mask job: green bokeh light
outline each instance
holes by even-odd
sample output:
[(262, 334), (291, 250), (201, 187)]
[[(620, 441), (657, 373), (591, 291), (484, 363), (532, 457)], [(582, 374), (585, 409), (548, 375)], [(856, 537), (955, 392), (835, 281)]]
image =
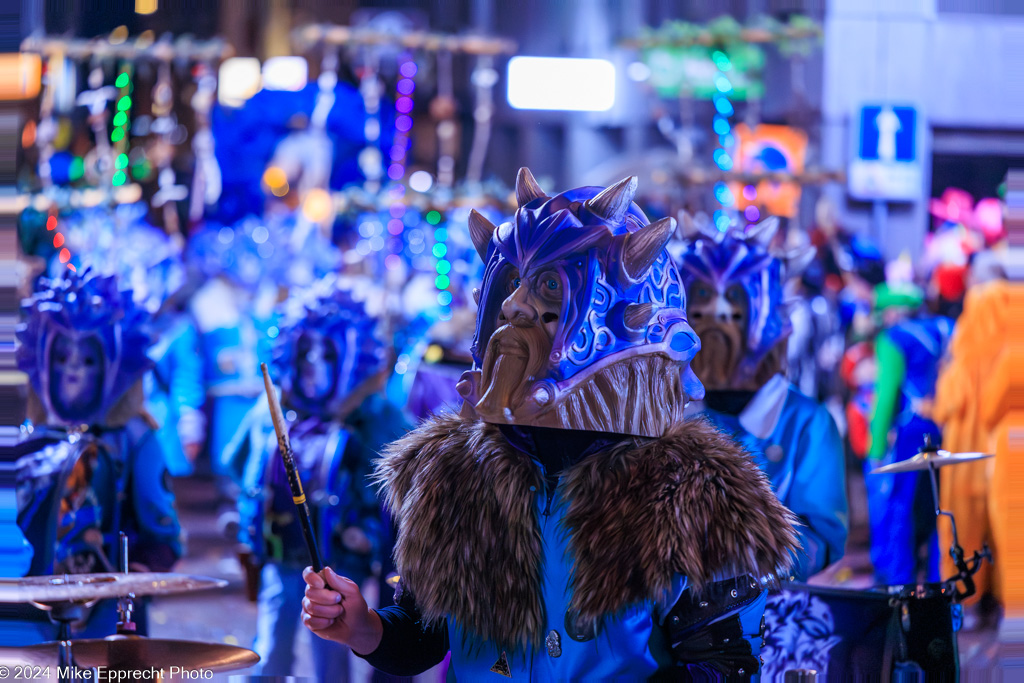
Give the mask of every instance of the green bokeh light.
[(439, 224), (441, 220), (441, 214), (437, 211), (433, 210), (428, 212), (425, 217), (428, 223), (435, 226)]
[(118, 127), (120, 128), (115, 128), (111, 135), (111, 141), (115, 143), (121, 141), (124, 137), (125, 133), (124, 128)]
[(129, 84), (130, 80), (128, 73), (121, 73), (117, 78), (115, 82), (116, 87), (120, 88), (124, 88)]
[(451, 264), (449, 261), (442, 259), (437, 263), (436, 268), (437, 273), (441, 275), (445, 275), (450, 272), (451, 268)]
[(152, 170), (152, 166), (148, 159), (143, 159), (143, 160), (132, 165), (131, 172), (133, 177), (140, 180), (146, 179), (150, 174)]
[(115, 173), (112, 179), (112, 184), (115, 186), (119, 186), (124, 185), (127, 180), (127, 177), (123, 171), (119, 171)]
[(448, 276), (444, 275), (439, 275), (435, 281), (436, 287), (441, 290), (447, 289), (450, 284), (450, 280)]
[(441, 258), (445, 256), (447, 252), (447, 248), (445, 244), (439, 243), (434, 245), (432, 251), (433, 255), (437, 258)]
[(116, 127), (123, 126), (127, 121), (127, 114), (123, 111), (116, 113), (113, 119), (113, 125)]
[(69, 180), (75, 181), (81, 178), (84, 173), (84, 160), (80, 157), (74, 157), (71, 162), (69, 168)]
[(132, 102), (130, 97), (126, 95), (122, 97), (118, 100), (117, 107), (118, 111), (124, 112), (131, 108)]
[(120, 169), (126, 168), (129, 162), (127, 154), (122, 153), (116, 158), (115, 163), (115, 168)]

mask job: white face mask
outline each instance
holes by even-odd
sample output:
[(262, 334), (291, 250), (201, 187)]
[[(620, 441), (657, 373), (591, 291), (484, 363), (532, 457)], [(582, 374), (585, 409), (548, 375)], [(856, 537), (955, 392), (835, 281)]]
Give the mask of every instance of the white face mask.
[(95, 410), (103, 395), (105, 360), (100, 340), (93, 336), (76, 339), (64, 334), (60, 334), (54, 339), (50, 354), (50, 393), (51, 403), (58, 416), (65, 420), (83, 419)]

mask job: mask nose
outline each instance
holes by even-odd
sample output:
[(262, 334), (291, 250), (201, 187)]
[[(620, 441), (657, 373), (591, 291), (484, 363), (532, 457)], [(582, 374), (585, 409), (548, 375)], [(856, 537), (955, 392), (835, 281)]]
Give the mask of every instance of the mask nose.
[(714, 314), (717, 321), (723, 323), (730, 322), (732, 317), (732, 311), (730, 306), (723, 295), (717, 298)]
[(536, 325), (538, 321), (538, 312), (531, 304), (527, 302), (527, 295), (526, 291), (523, 287), (519, 287), (503, 302), (501, 307), (502, 313), (507, 321), (513, 325), (519, 327), (528, 327)]

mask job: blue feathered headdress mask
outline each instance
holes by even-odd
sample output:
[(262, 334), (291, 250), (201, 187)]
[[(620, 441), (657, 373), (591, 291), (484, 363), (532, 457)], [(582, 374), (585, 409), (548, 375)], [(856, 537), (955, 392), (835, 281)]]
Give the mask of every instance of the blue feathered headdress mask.
[[(384, 369), (386, 360), (386, 347), (378, 335), (377, 320), (367, 313), (362, 303), (355, 301), (350, 292), (340, 284), (335, 276), (331, 275), (292, 295), (282, 306), (278, 335), (273, 343), (273, 364), (278, 381), (290, 404), (309, 413), (334, 416), (358, 406), (359, 400), (353, 400), (353, 396), (361, 395), (366, 382), (372, 379)], [(296, 389), (297, 382), (299, 343), (303, 336), (314, 332), (335, 345), (337, 360), (331, 380), (332, 394), (324, 399), (315, 401), (306, 400)]]
[[(16, 358), (19, 368), (29, 376), (30, 384), (46, 408), (49, 420), (65, 426), (102, 424), (109, 410), (152, 365), (146, 351), (153, 341), (146, 329), (150, 314), (133, 302), (131, 290), (119, 290), (116, 277), (98, 276), (88, 269), (79, 274), (67, 269), (64, 278), (39, 280), (35, 294), (22, 302), (23, 322), (18, 326)], [(100, 398), (85, 414), (61, 415), (56, 408), (51, 383), (51, 352), (55, 340), (62, 335), (77, 343), (89, 338), (99, 342), (104, 355), (103, 384)]]
[(754, 377), (762, 361), (775, 346), (786, 339), (792, 331), (788, 308), (784, 299), (784, 282), (802, 272), (815, 256), (816, 250), (810, 246), (787, 253), (771, 247), (779, 226), (779, 220), (773, 217), (745, 230), (736, 225), (723, 232), (712, 228), (704, 230), (684, 220), (685, 247), (678, 268), (688, 292), (695, 282), (703, 282), (721, 295), (733, 284), (741, 284), (745, 293), (749, 312), (745, 352), (732, 380), (737, 385)]

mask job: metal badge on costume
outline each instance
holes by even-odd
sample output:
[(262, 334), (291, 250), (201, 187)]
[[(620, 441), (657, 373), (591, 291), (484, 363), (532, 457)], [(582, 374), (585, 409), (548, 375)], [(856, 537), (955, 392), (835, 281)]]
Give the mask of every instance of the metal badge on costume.
[[(814, 257), (815, 249), (810, 246), (787, 254), (770, 247), (779, 225), (777, 218), (770, 218), (745, 231), (738, 228), (707, 233), (684, 222), (687, 245), (680, 259), (680, 272), (685, 284), (689, 317), (702, 342), (702, 352), (694, 361), (694, 369), (709, 388), (756, 390), (780, 369), (784, 349), (779, 345), (792, 331), (787, 308), (783, 299), (783, 282), (800, 273)], [(774, 355), (780, 356), (773, 364)]]
[(290, 405), (309, 414), (334, 416), (358, 406), (357, 398), (366, 383), (383, 369), (385, 357), (385, 346), (377, 336), (377, 321), (367, 314), (362, 304), (354, 300), (349, 291), (341, 288), (334, 277), (328, 277), (293, 296), (285, 303), (279, 333), (273, 344), (273, 360), (276, 376)]
[(474, 368), (463, 375), (457, 389), (469, 408), (486, 422), (601, 431), (656, 437), (682, 419), (683, 406), (691, 398), (703, 397), (703, 387), (688, 365), (701, 344), (686, 319), (684, 290), (677, 270), (664, 248), (675, 229), (675, 219), (667, 218), (651, 223), (633, 201), (638, 179), (630, 177), (608, 188), (583, 187), (548, 198), (527, 169), (521, 169), (515, 186), (519, 207), (512, 221), (496, 227), (474, 211), (469, 224), (472, 239), (486, 267), (481, 290), (475, 293), (479, 305), (473, 350)]
[(16, 333), (20, 344), (16, 352), (19, 368), (27, 374), (32, 387), (45, 407), (50, 424), (66, 426), (102, 425), (110, 409), (135, 382), (152, 366), (146, 352), (152, 341), (144, 326), (149, 317), (147, 312), (133, 303), (131, 290), (119, 291), (116, 278), (96, 276), (87, 270), (80, 274), (68, 270), (63, 279), (40, 280), (36, 294), (22, 303), (24, 321)]

